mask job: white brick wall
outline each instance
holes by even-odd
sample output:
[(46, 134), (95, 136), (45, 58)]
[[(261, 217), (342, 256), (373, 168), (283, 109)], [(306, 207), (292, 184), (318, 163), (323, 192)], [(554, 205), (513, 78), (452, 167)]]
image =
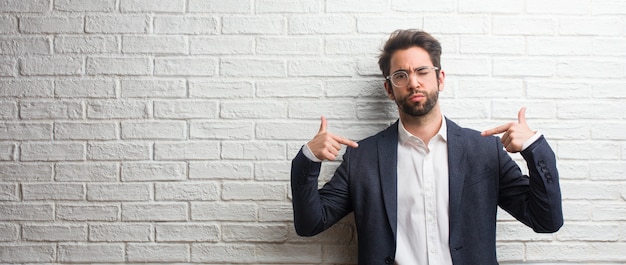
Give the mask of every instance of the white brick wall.
[[(448, 77), (441, 99), (445, 114), (465, 126), (482, 129), (516, 118), (517, 109), (527, 105), (529, 124), (544, 133), (557, 153), (562, 181), (565, 226), (556, 234), (536, 234), (501, 211), (498, 216), (498, 255), (502, 264), (626, 264), (626, 2), (615, 0), (438, 0), (349, 0), (0, 0), (0, 263), (57, 264), (94, 263), (299, 264), (355, 264), (356, 236), (351, 216), (317, 237), (299, 238), (293, 230), (289, 183), (290, 158), (318, 130), (320, 114), (329, 117), (329, 130), (354, 139), (367, 137), (397, 119), (395, 105), (385, 97), (376, 57), (382, 42), (396, 28), (422, 28), (438, 37), (444, 45), (442, 63)], [(328, 179), (338, 162), (324, 164), (322, 182)]]

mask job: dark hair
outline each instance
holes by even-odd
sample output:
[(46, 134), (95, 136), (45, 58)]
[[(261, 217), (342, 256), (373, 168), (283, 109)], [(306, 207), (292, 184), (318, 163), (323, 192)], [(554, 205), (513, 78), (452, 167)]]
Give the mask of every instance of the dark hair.
[(437, 67), (441, 69), (440, 59), (442, 51), (439, 41), (426, 32), (414, 29), (408, 29), (406, 30), (397, 30), (392, 33), (386, 42), (379, 57), (378, 63), (384, 77), (388, 76), (390, 73), (390, 68), (391, 58), (394, 52), (398, 50), (401, 50), (416, 46), (425, 49), (429, 55), (433, 66)]

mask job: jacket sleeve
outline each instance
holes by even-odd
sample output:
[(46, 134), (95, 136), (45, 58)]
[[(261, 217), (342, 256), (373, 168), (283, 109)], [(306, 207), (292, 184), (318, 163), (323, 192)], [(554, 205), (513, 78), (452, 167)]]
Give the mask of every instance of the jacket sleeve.
[(301, 236), (313, 236), (323, 231), (338, 221), (353, 210), (350, 202), (348, 179), (348, 160), (350, 148), (349, 147), (344, 155), (344, 159), (329, 182), (325, 184), (323, 188), (318, 190), (318, 177), (320, 173), (321, 163), (311, 161), (300, 151), (292, 161), (291, 176), (292, 202), (294, 217), (294, 224), (297, 234)]
[(544, 137), (542, 136), (521, 153), (527, 164), (529, 176), (522, 175), (516, 164), (498, 141), (500, 168), (500, 178), (499, 205), (517, 219), (531, 228), (536, 232), (549, 233), (558, 231), (563, 224), (563, 219), (560, 187), (555, 155)]

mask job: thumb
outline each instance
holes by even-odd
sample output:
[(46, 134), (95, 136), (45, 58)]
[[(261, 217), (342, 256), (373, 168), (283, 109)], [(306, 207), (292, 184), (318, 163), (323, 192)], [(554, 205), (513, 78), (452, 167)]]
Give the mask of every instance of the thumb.
[(322, 133), (326, 132), (327, 128), (327, 122), (325, 117), (323, 116), (321, 116), (321, 123), (318, 133)]
[(526, 120), (525, 115), (526, 107), (522, 107), (518, 113), (518, 123), (522, 124), (526, 124)]

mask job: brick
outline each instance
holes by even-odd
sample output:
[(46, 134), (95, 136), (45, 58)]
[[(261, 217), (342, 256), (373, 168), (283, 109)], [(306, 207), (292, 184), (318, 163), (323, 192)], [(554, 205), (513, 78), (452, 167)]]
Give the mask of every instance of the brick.
[(17, 74), (18, 62), (16, 58), (4, 57), (0, 57), (0, 77), (12, 77), (16, 75)]
[(626, 162), (593, 162), (589, 164), (590, 168), (590, 179), (595, 180), (620, 180), (626, 173)]
[(222, 237), (224, 241), (229, 242), (284, 242), (287, 237), (287, 226), (283, 225), (272, 225), (240, 224), (226, 224), (222, 226)]
[(188, 5), (189, 12), (194, 13), (198, 12), (203, 13), (250, 13), (252, 8), (251, 2), (246, 0), (233, 0), (226, 4), (221, 1), (217, 0), (190, 0)]
[(116, 163), (87, 163), (81, 162), (79, 163), (56, 163), (55, 168), (55, 175), (54, 180), (64, 182), (110, 182), (119, 180), (119, 165)]
[(181, 79), (126, 79), (121, 81), (121, 96), (125, 98), (150, 98), (154, 97), (159, 98), (181, 98), (186, 96), (187, 89), (185, 80)]
[(121, 223), (117, 223), (113, 224), (93, 224), (89, 226), (89, 241), (98, 242), (146, 242), (152, 240), (152, 226), (149, 224)]
[(493, 64), (493, 72), (495, 76), (521, 76), (544, 77), (548, 77), (553, 76), (556, 72), (555, 67), (556, 63), (554, 59), (532, 58), (519, 59), (517, 58), (495, 58)]
[(526, 246), (526, 260), (531, 262), (541, 260), (558, 261), (581, 262), (588, 261), (590, 256), (595, 260), (600, 260), (608, 262), (617, 262), (623, 260), (623, 255), (622, 251), (626, 246), (623, 242), (583, 242), (581, 243), (572, 243), (568, 244), (560, 243), (559, 244), (549, 243), (534, 244)]
[(106, 262), (125, 262), (125, 255), (124, 244), (94, 243), (90, 243), (88, 244), (59, 244), (57, 260), (60, 262), (75, 263)]
[(527, 107), (526, 116), (529, 119), (552, 119), (556, 118), (556, 106), (554, 102), (544, 101), (531, 101), (523, 100), (525, 101), (507, 100), (493, 100), (491, 106), (491, 112), (492, 110), (491, 118), (495, 119), (516, 120), (520, 109), (523, 107)]
[(63, 200), (84, 200), (85, 196), (85, 189), (83, 184), (55, 183), (40, 183), (36, 184), (22, 184), (21, 189), (23, 200), (52, 200), (56, 201)]
[(121, 122), (121, 138), (126, 140), (131, 139), (143, 140), (144, 139), (185, 139), (186, 135), (186, 122), (182, 121), (133, 121), (129, 122)]
[(218, 105), (216, 101), (185, 100), (179, 100), (175, 101), (170, 100), (166, 101), (154, 101), (154, 116), (158, 118), (175, 119), (213, 118), (217, 118), (218, 109)]
[(321, 263), (323, 254), (321, 244), (309, 243), (307, 244), (255, 244), (257, 256), (257, 262), (274, 264), (279, 263)]
[[(356, 22), (353, 17), (342, 15), (330, 15), (322, 16), (318, 15), (314, 16), (310, 15), (299, 15), (295, 16), (289, 17), (288, 22), (288, 34), (295, 34), (311, 35), (316, 34), (346, 34), (353, 33), (356, 28)], [(276, 34), (281, 32), (272, 32)]]
[(213, 201), (219, 199), (219, 188), (215, 183), (197, 182), (178, 183), (155, 183), (155, 200), (160, 201)]
[[(619, 226), (615, 224), (605, 224), (601, 223), (595, 224), (591, 224), (571, 223), (563, 227), (555, 237), (560, 241), (619, 241)], [(602, 231), (602, 233), (598, 233), (598, 231)]]
[(89, 123), (79, 122), (56, 122), (54, 129), (54, 138), (60, 140), (111, 140), (118, 139), (118, 131), (119, 131), (117, 123), (105, 122), (99, 123), (87, 122)]
[(557, 81), (551, 81), (545, 80), (541, 81), (531, 80), (525, 81), (526, 87), (526, 96), (529, 98), (554, 99), (578, 99), (582, 93), (589, 91), (596, 91), (592, 88), (592, 84), (585, 82)]
[(222, 202), (191, 202), (191, 219), (195, 221), (257, 221), (257, 207), (255, 203), (246, 203), (230, 202), (226, 203)]
[(2, 203), (0, 206), (0, 221), (50, 221), (54, 220), (54, 210), (52, 204), (19, 203)]
[(601, 183), (593, 182), (582, 182), (580, 181), (576, 183), (566, 182), (561, 183), (562, 191), (562, 196), (564, 200), (584, 200), (582, 199), (591, 200), (616, 200), (620, 199), (620, 191), (618, 186), (605, 185)]
[(87, 200), (92, 201), (109, 201), (113, 202), (124, 201), (149, 201), (152, 197), (152, 188), (150, 184), (134, 183), (116, 183), (112, 184), (87, 184)]
[(81, 102), (64, 101), (60, 101), (23, 101), (19, 103), (20, 114), (20, 118), (25, 119), (80, 119), (83, 115), (83, 106)]
[(186, 142), (177, 142), (165, 143), (157, 142), (154, 146), (154, 160), (160, 160), (216, 160), (220, 159), (220, 147), (218, 142), (185, 141)]
[(254, 132), (254, 123), (245, 121), (220, 122), (210, 121), (190, 121), (190, 138), (195, 139), (225, 140), (246, 139), (252, 139)]
[(554, 240), (554, 236), (552, 234), (540, 233), (536, 233), (530, 228), (516, 221), (500, 221), (497, 226), (496, 232), (498, 240), (505, 241), (520, 241), (524, 242), (529, 241), (535, 242), (544, 241), (549, 241)]
[(355, 71), (355, 64), (353, 60), (335, 59), (322, 59), (320, 60), (304, 60), (290, 61), (288, 64), (288, 70), (289, 76), (304, 77), (348, 77), (354, 75)]
[(189, 260), (190, 252), (190, 247), (186, 244), (156, 244), (134, 243), (129, 243), (126, 250), (128, 259), (131, 262), (145, 262), (162, 263), (181, 262), (185, 262)]
[(17, 148), (16, 144), (4, 144), (0, 143), (0, 161), (12, 161), (16, 160), (16, 158), (15, 153)]
[[(456, 11), (456, 1), (452, 0), (447, 0), (432, 2), (422, 0), (418, 1), (404, 0), (397, 0), (392, 2), (392, 10), (404, 12), (410, 11), (427, 12), (427, 11), (434, 12), (443, 12), (448, 13)], [(407, 28), (422, 28), (415, 26), (411, 26)]]
[(218, 54), (237, 55), (253, 54), (254, 48), (254, 38), (242, 36), (225, 36), (221, 35), (218, 37), (194, 36), (189, 38), (190, 55), (214, 55)]
[(259, 54), (284, 55), (290, 54), (299, 55), (312, 55), (321, 54), (323, 46), (322, 43), (322, 39), (314, 37), (259, 37), (256, 42), (256, 52)]
[(623, 134), (626, 129), (626, 123), (601, 123), (599, 124), (594, 124), (591, 128), (591, 139), (606, 140), (626, 140), (626, 135)]
[[(0, 245), (0, 262), (6, 263), (49, 262), (51, 263), (55, 261), (55, 244), (32, 244), (23, 243), (19, 244), (5, 245)], [(0, 2), (0, 8), (5, 4)]]
[(484, 36), (464, 36), (460, 38), (460, 49), (461, 53), (472, 54), (500, 54), (521, 55), (525, 53), (527, 44), (526, 40), (522, 37), (506, 37), (500, 36), (496, 37)]
[(256, 13), (313, 13), (322, 12), (324, 9), (324, 2), (319, 0), (310, 1), (302, 0), (293, 1), (287, 0), (262, 0), (255, 2)]
[(210, 80), (209, 81), (203, 80), (190, 80), (189, 85), (189, 96), (195, 98), (250, 98), (254, 96), (253, 84), (250, 82), (222, 82)]
[(227, 34), (264, 34), (264, 35), (284, 33), (286, 28), (284, 19), (280, 17), (264, 16), (234, 16), (230, 17), (222, 17), (222, 33)]
[(368, 0), (362, 1), (354, 0), (345, 1), (337, 2), (335, 1), (326, 3), (326, 12), (332, 13), (341, 12), (357, 12), (361, 13), (372, 12), (384, 12), (389, 10), (389, 0)]
[(122, 203), (122, 220), (127, 221), (187, 221), (187, 203), (179, 203)]
[(53, 169), (51, 164), (41, 163), (2, 163), (0, 167), (0, 175), (3, 181), (20, 182), (34, 182), (51, 181), (53, 174)]
[(563, 5), (563, 2), (556, 1), (548, 3), (538, 0), (529, 0), (526, 4), (526, 12), (530, 14), (553, 14), (576, 15), (581, 15), (588, 14), (589, 10), (591, 10), (591, 1), (583, 0), (569, 0), (567, 5)]
[(0, 12), (16, 12), (39, 13), (43, 13), (49, 11), (51, 4), (51, 0), (28, 0), (20, 1), (4, 0), (0, 0)]
[(138, 143), (116, 142), (108, 142), (98, 143), (94, 142), (87, 145), (87, 158), (90, 160), (113, 160), (117, 161), (122, 160), (147, 160), (151, 158), (151, 153), (152, 143)]
[(592, 206), (589, 202), (583, 201), (564, 201), (563, 206), (564, 216), (569, 216), (566, 218), (570, 221), (590, 221), (592, 218)]
[(459, 2), (459, 13), (496, 13), (505, 13), (518, 14), (524, 12), (524, 3), (518, 1), (512, 0), (502, 1), (492, 0), (487, 1), (468, 2)]
[(86, 103), (87, 113), (87, 118), (94, 119), (138, 119), (150, 117), (151, 107), (147, 101), (135, 100), (103, 100), (101, 101), (91, 101)]
[(22, 225), (22, 239), (30, 241), (45, 241), (49, 242), (68, 241), (87, 241), (87, 224), (73, 225), (60, 225)]
[(558, 144), (557, 156), (561, 159), (593, 159), (614, 160), (620, 158), (621, 147), (618, 143), (612, 142), (602, 141), (598, 141), (594, 142), (593, 147), (589, 146), (583, 146), (580, 141), (560, 141)]
[(115, 10), (116, 6), (116, 0), (54, 0), (54, 9), (59, 11), (80, 12), (84, 11), (87, 12), (111, 12)]
[[(18, 192), (18, 188), (17, 184), (8, 184), (0, 183), (0, 201), (17, 201), (21, 198)], [(2, 227), (0, 224), (0, 232)]]
[(83, 160), (85, 157), (85, 145), (78, 143), (26, 143), (20, 145), (20, 159), (23, 161), (68, 161)]
[(293, 222), (293, 212), (291, 204), (267, 204), (265, 205), (260, 205), (258, 212), (259, 217), (259, 221), (266, 222)]
[(494, 16), (493, 21), (493, 30), (496, 35), (533, 35), (535, 36), (540, 35), (552, 35), (556, 33), (558, 28), (557, 19), (551, 18), (534, 17), (512, 16)]
[(624, 203), (618, 202), (612, 202), (606, 201), (608, 202), (602, 202), (596, 203), (592, 205), (591, 215), (593, 221), (626, 221), (626, 208), (622, 207)]
[(54, 38), (54, 52), (62, 54), (101, 54), (107, 53), (114, 54), (119, 53), (118, 40), (115, 36), (95, 35), (61, 35)]
[(626, 44), (626, 40), (613, 38), (593, 38), (593, 48), (590, 54), (596, 55), (611, 56), (615, 56), (619, 55), (622, 56), (626, 54), (626, 48), (624, 47)]
[(122, 52), (126, 54), (185, 54), (189, 51), (187, 38), (183, 36), (161, 36), (148, 35), (144, 36), (122, 36)]
[(222, 144), (222, 159), (227, 159), (259, 160), (278, 160), (285, 159), (285, 146), (283, 143), (267, 142), (249, 142), (244, 144), (240, 142), (226, 142)]
[(615, 18), (590, 18), (568, 19), (559, 19), (559, 33), (565, 35), (593, 35), (616, 36), (620, 34), (622, 29), (620, 27), (620, 20)]
[(22, 33), (50, 33), (54, 34), (63, 33), (84, 33), (84, 18), (81, 16), (56, 16), (34, 17), (25, 16), (27, 17), (19, 17), (19, 28)]
[(382, 45), (380, 38), (368, 38), (362, 37), (358, 38), (354, 37), (347, 38), (344, 37), (340, 38), (327, 38), (325, 46), (325, 53), (331, 55), (356, 55), (363, 54), (376, 56), (372, 54), (377, 54), (379, 50)]
[(330, 119), (352, 119), (356, 117), (356, 109), (354, 103), (351, 101), (339, 101), (335, 100), (317, 101), (310, 100), (308, 101), (291, 101), (289, 105), (289, 118), (304, 119), (318, 119), (322, 116), (325, 116)]
[(152, 74), (152, 62), (150, 59), (142, 57), (87, 57), (86, 72), (89, 75), (148, 75)]
[(220, 238), (220, 233), (218, 225), (208, 224), (198, 224), (189, 223), (185, 224), (156, 224), (156, 241), (159, 242), (217, 242)]
[(31, 57), (20, 59), (20, 74), (28, 76), (48, 75), (63, 76), (79, 75), (83, 73), (83, 68), (84, 62), (83, 58), (67, 56), (53, 56), (49, 57)]
[(289, 181), (290, 177), (290, 162), (262, 162), (255, 164), (254, 170), (254, 179), (260, 181)]
[(533, 122), (533, 128), (539, 129), (543, 134), (551, 139), (575, 140), (576, 139), (581, 140), (585, 140), (590, 138), (590, 126), (587, 122), (571, 121), (564, 121), (564, 120), (557, 123), (548, 121), (544, 122)]
[(527, 49), (529, 55), (566, 55), (570, 56), (577, 55), (589, 55), (592, 50), (593, 39), (586, 37), (560, 37), (557, 38), (553, 37), (543, 37), (527, 38)]
[(210, 35), (218, 33), (218, 23), (217, 19), (213, 17), (197, 16), (154, 16), (154, 33), (161, 34), (174, 34), (178, 35), (182, 34), (191, 35)]
[(193, 244), (191, 248), (191, 262), (218, 263), (239, 263), (243, 262), (250, 263), (255, 263), (255, 247), (252, 245), (238, 245), (230, 244), (226, 245), (220, 244)]
[[(301, 98), (305, 97), (318, 98), (322, 96), (324, 92), (322, 83), (313, 81), (282, 81), (278, 80), (276, 81), (261, 81), (256, 83), (256, 96), (264, 98)], [(328, 91), (333, 91), (333, 89), (329, 87)]]
[(18, 21), (16, 17), (10, 16), (6, 16), (2, 15), (4, 16), (0, 16), (0, 33), (5, 34), (14, 34), (18, 32)]
[(268, 101), (238, 101), (236, 102), (224, 102), (221, 104), (220, 117), (227, 119), (235, 119), (248, 118), (261, 119), (280, 118), (284, 118), (288, 115), (287, 106), (284, 102)]
[(525, 246), (521, 243), (498, 243), (496, 247), (497, 257), (498, 261), (504, 262), (509, 261), (524, 261), (524, 252)]
[[(556, 66), (557, 76), (567, 78), (613, 78), (616, 76), (623, 76), (624, 67), (622, 62), (605, 60), (596, 61), (582, 60), (560, 60)], [(602, 70), (596, 68), (602, 66)]]
[(164, 12), (170, 13), (173, 12), (177, 12), (181, 13), (185, 11), (185, 0), (177, 0), (173, 1), (169, 0), (126, 0), (120, 2), (120, 8), (122, 12), (133, 12), (148, 13), (153, 12), (157, 13)]
[(160, 76), (214, 76), (217, 68), (217, 62), (214, 58), (182, 57), (159, 57), (161, 58), (155, 58), (154, 74)]
[(15, 120), (17, 119), (18, 111), (17, 105), (15, 102), (5, 101), (0, 101), (0, 119), (5, 120)]
[(0, 139), (5, 140), (48, 140), (52, 139), (52, 124), (46, 123), (21, 123), (5, 122), (0, 124)]
[[(399, 28), (423, 28), (423, 18), (419, 15), (415, 14), (411, 14), (411, 16), (405, 17), (372, 16), (357, 16), (357, 29), (359, 33), (368, 33), (389, 34)], [(440, 4), (438, 3), (451, 2), (449, 1), (439, 1), (436, 3), (432, 3), (428, 5), (421, 5), (421, 8), (428, 9)], [(381, 37), (378, 41), (382, 44), (383, 40)], [(393, 1), (392, 4), (394, 5), (399, 1)], [(415, 5), (412, 1), (410, 5)], [(421, 12), (425, 9), (421, 9), (420, 12)]]
[(50, 54), (50, 39), (43, 37), (0, 37), (0, 55), (41, 55)]
[(105, 80), (99, 79), (67, 79), (63, 80), (56, 80), (54, 84), (54, 93), (56, 97), (65, 98), (114, 98), (116, 95), (116, 88), (117, 86), (115, 81), (106, 79)]
[(568, 102), (564, 101), (561, 103), (557, 104), (558, 118), (563, 119), (596, 119), (600, 120), (613, 119), (622, 119), (626, 114), (626, 107), (622, 104), (617, 104), (610, 102)]
[(286, 194), (285, 185), (281, 184), (265, 183), (239, 183), (232, 182), (228, 183), (224, 183), (222, 189), (222, 200), (242, 200), (269, 201), (284, 200)]
[(593, 15), (617, 14), (626, 14), (626, 5), (623, 1), (607, 0), (595, 0), (590, 4), (592, 4), (592, 8), (591, 10)]
[(56, 220), (77, 221), (115, 221), (119, 220), (120, 208), (118, 204), (112, 205), (114, 204), (57, 204), (56, 209)]
[(225, 59), (220, 62), (220, 75), (227, 77), (284, 77), (286, 73), (286, 66), (284, 60), (268, 59)]
[[(381, 99), (386, 101), (389, 100), (383, 86), (383, 81), (376, 79), (378, 80), (342, 81), (332, 81), (324, 83), (325, 90), (325, 95), (328, 97), (352, 97)], [(315, 97), (316, 93), (306, 93)], [(316, 84), (315, 84), (308, 85), (315, 88)], [(294, 86), (294, 90), (297, 91), (298, 86)], [(262, 83), (258, 85), (260, 90), (261, 88)], [(284, 94), (289, 92), (283, 92)]]
[(123, 181), (155, 181), (162, 180), (166, 181), (177, 180), (182, 180), (186, 179), (186, 164), (183, 162), (161, 162), (157, 163), (153, 162), (131, 162), (122, 164), (121, 177)]
[(307, 140), (311, 138), (316, 134), (319, 129), (319, 124), (315, 123), (291, 122), (288, 121), (284, 122), (257, 122), (256, 126), (254, 131), (256, 132), (255, 137), (256, 139), (271, 140), (300, 139)]
[(436, 16), (432, 15), (428, 15), (424, 17), (424, 28), (430, 33), (453, 34), (482, 34), (487, 33), (489, 26), (489, 18), (484, 15), (445, 16), (439, 15)]
[(18, 239), (19, 229), (19, 225), (15, 224), (6, 224), (0, 223), (0, 242), (4, 242), (15, 241)]
[(208, 162), (195, 162), (191, 161), (189, 164), (189, 179), (213, 179), (217, 180), (226, 179), (231, 179), (240, 180), (253, 178), (253, 167), (252, 163), (240, 162), (226, 162), (222, 161)]
[(0, 80), (0, 97), (16, 97), (20, 98), (29, 97), (52, 97), (54, 89), (53, 83), (49, 80), (34, 80)]
[(120, 15), (116, 16), (87, 16), (86, 19), (85, 31), (88, 33), (105, 33), (109, 34), (116, 33), (148, 33), (150, 26), (150, 17), (146, 15)]

